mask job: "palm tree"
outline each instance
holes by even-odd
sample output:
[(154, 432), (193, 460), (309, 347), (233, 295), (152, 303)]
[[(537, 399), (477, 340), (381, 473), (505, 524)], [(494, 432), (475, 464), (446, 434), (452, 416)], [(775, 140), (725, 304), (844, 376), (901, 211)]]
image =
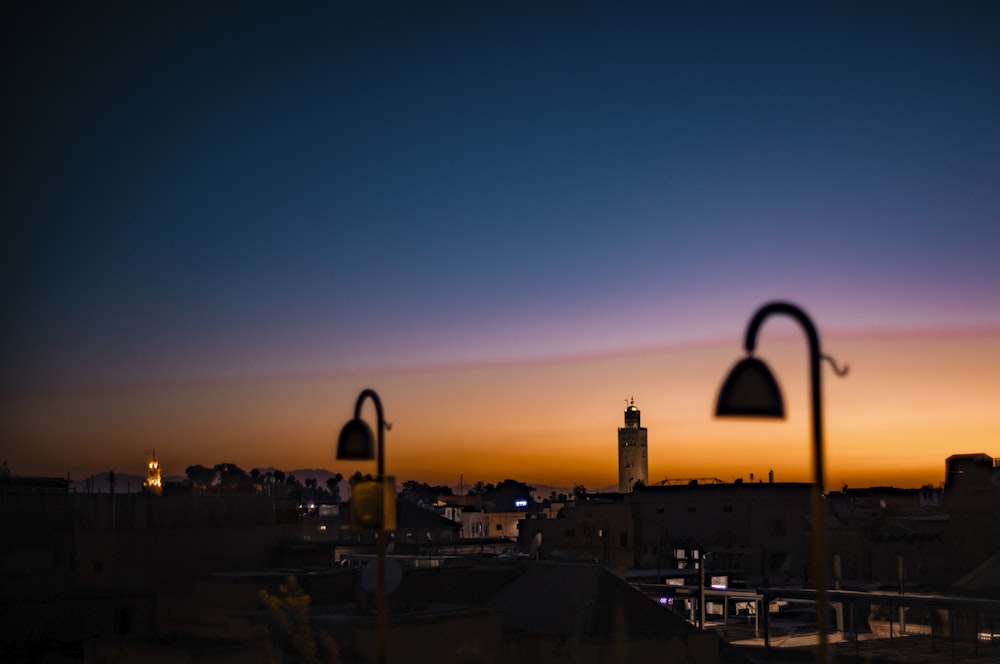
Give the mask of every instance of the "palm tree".
[(342, 473), (337, 473), (326, 480), (326, 484), (333, 501), (337, 503), (341, 502), (340, 489), (340, 483), (343, 479)]

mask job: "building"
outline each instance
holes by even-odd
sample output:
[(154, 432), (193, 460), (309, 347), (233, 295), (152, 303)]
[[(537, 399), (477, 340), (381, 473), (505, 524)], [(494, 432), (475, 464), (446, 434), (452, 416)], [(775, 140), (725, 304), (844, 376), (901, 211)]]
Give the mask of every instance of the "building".
[(148, 454), (147, 461), (147, 477), (143, 485), (143, 490), (161, 496), (163, 487), (160, 466), (154, 449)]
[(946, 473), (945, 488), (950, 490), (955, 488), (1000, 486), (1000, 459), (995, 459), (986, 453), (975, 453), (971, 454), (957, 454), (949, 456), (946, 460)]
[[(385, 652), (387, 662), (489, 663), (515, 661), (523, 664), (629, 662), (716, 664), (726, 661), (726, 647), (716, 631), (701, 631), (599, 565), (548, 563), (520, 560), (486, 560), (432, 569), (407, 568), (387, 597), (387, 638)], [(331, 655), (340, 662), (375, 662), (377, 631), (371, 595), (358, 591), (364, 582), (362, 568), (350, 566), (304, 572), (292, 579), (290, 570), (263, 570), (257, 573), (204, 575), (190, 592), (166, 597), (153, 633), (125, 638), (116, 635), (90, 640), (87, 661), (111, 663), (117, 662), (218, 661), (251, 664), (278, 661), (323, 661)], [(293, 613), (300, 606), (310, 607), (304, 614)], [(262, 607), (261, 594), (270, 598)]]
[(644, 486), (648, 480), (647, 429), (640, 426), (640, 410), (635, 406), (633, 397), (624, 413), (624, 427), (618, 429), (618, 448), (619, 492), (624, 493), (631, 492), (636, 483), (641, 482)]
[(811, 561), (810, 485), (802, 483), (767, 483), (691, 484), (670, 486), (642, 486), (628, 494), (592, 495), (561, 511), (557, 518), (529, 519), (521, 525), (520, 542), (523, 548), (540, 533), (540, 555), (546, 559), (598, 562), (622, 577), (630, 570), (660, 570), (659, 577), (663, 578), (665, 570), (695, 568), (691, 561), (699, 559), (702, 552), (713, 553), (712, 567), (725, 568), (728, 577), (759, 585), (765, 576), (773, 583), (802, 583)]

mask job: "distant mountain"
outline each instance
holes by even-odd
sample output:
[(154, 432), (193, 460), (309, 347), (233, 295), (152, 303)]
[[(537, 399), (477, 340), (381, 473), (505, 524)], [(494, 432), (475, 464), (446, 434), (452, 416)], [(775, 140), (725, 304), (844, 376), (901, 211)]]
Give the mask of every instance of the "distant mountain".
[[(109, 472), (95, 473), (85, 478), (71, 481), (71, 488), (79, 493), (110, 493)], [(131, 474), (115, 472), (115, 493), (136, 493), (142, 491), (145, 477)]]

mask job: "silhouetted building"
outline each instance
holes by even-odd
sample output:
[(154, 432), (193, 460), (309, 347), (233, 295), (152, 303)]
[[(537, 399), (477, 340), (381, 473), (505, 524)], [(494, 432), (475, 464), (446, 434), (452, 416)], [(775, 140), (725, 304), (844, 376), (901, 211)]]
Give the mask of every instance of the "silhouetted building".
[[(684, 662), (714, 664), (723, 661), (724, 644), (716, 632), (701, 631), (600, 566), (539, 563), (528, 561), (484, 561), (429, 570), (407, 569), (388, 595), (386, 658), (388, 662), (519, 662), (525, 664), (623, 662)], [(201, 579), (192, 592), (164, 598), (154, 634), (126, 639), (110, 637), (92, 642), (89, 660), (107, 662), (212, 660), (232, 662), (307, 661), (296, 649), (305, 639), (313, 639), (321, 662), (332, 642), (342, 663), (375, 661), (376, 626), (370, 597), (359, 591), (364, 575), (362, 567), (347, 567), (301, 574), (292, 582), (285, 571), (210, 575)], [(279, 600), (287, 595), (279, 586), (299, 589), (311, 608), (306, 622), (295, 622), (293, 634), (259, 602), (262, 589)]]
[(1000, 486), (1000, 461), (983, 452), (973, 454), (958, 454), (950, 456), (946, 459), (946, 473), (945, 488), (950, 489), (958, 487), (979, 487)]
[(530, 520), (521, 525), (521, 543), (525, 548), (530, 538), (541, 532), (540, 554), (546, 558), (600, 562), (620, 576), (630, 569), (682, 569), (694, 551), (726, 552), (726, 559), (716, 561), (732, 567), (731, 575), (759, 583), (763, 574), (768, 574), (772, 581), (801, 582), (810, 562), (809, 485), (783, 483), (735, 484), (692, 484), (672, 486), (645, 486), (631, 493), (593, 497), (561, 511), (558, 518)]
[(624, 413), (624, 427), (618, 429), (618, 449), (619, 491), (623, 493), (630, 492), (638, 481), (645, 485), (648, 481), (647, 429), (640, 426), (640, 411), (634, 404), (634, 399), (631, 399), (629, 405)]

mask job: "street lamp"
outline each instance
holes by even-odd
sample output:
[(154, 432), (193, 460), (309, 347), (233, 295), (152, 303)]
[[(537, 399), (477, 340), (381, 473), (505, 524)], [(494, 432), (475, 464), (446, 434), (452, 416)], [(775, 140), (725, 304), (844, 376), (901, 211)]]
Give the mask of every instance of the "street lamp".
[(816, 661), (826, 664), (828, 615), (827, 596), (828, 572), (826, 568), (826, 522), (823, 502), (824, 482), (820, 365), (821, 360), (828, 361), (838, 376), (847, 375), (848, 367), (840, 369), (831, 357), (821, 354), (818, 333), (810, 318), (796, 305), (784, 302), (771, 302), (758, 309), (747, 326), (744, 345), (747, 355), (734, 366), (721, 386), (716, 407), (716, 416), (739, 416), (784, 418), (784, 407), (780, 389), (772, 373), (765, 363), (753, 356), (758, 332), (765, 319), (774, 314), (791, 316), (801, 325), (807, 337), (811, 382), (811, 401), (813, 440), (812, 452), (814, 476), (811, 494), (813, 530), (813, 563), (816, 587), (817, 623), (819, 639)]
[[(385, 478), (384, 434), (388, 426), (384, 419), (381, 401), (377, 393), (371, 389), (364, 389), (358, 397), (353, 418), (344, 425), (338, 438), (336, 458), (340, 460), (354, 460), (369, 461), (377, 458), (377, 475), (374, 481), (356, 482), (352, 487), (351, 522), (355, 527), (376, 529), (377, 543), (377, 572), (376, 601), (377, 623), (377, 661), (382, 664), (386, 661), (386, 621), (387, 613), (386, 590), (386, 553), (387, 543), (386, 530), (395, 528), (395, 493), (391, 478)], [(370, 398), (375, 405), (377, 420), (377, 448), (371, 428), (360, 417), (362, 407), (366, 398)]]

